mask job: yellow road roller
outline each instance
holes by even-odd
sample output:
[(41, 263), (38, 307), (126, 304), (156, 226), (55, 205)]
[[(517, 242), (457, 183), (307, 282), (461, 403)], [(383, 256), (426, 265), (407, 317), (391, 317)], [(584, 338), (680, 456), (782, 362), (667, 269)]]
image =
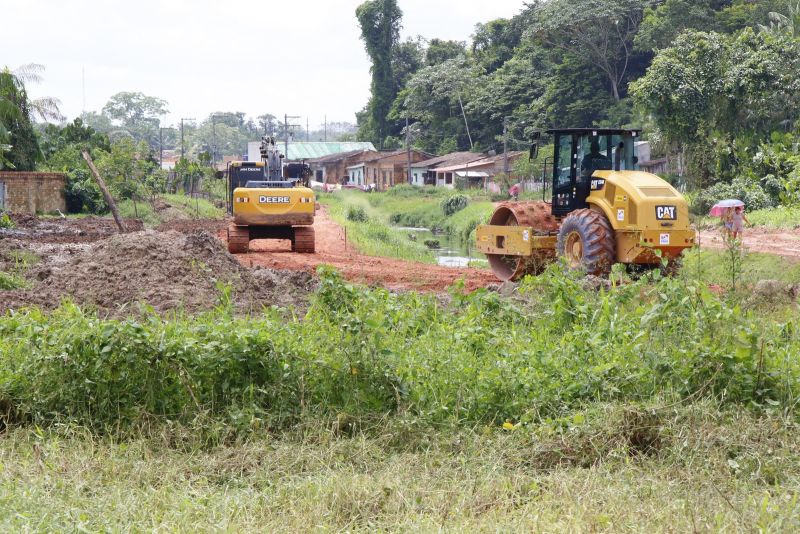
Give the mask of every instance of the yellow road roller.
[[(548, 201), (500, 202), (487, 224), (477, 227), (477, 249), (485, 254), (493, 271), (501, 281), (515, 281), (527, 274), (537, 274), (560, 256), (570, 269), (582, 269), (589, 274), (602, 276), (608, 273), (614, 263), (649, 266), (661, 266), (663, 260), (674, 266), (685, 250), (696, 245), (696, 232), (690, 226), (688, 204), (682, 195), (666, 181), (655, 175), (639, 170), (636, 145), (642, 131), (633, 129), (557, 129), (548, 131), (554, 142), (551, 197)], [(537, 140), (531, 151), (533, 155), (537, 148)]]

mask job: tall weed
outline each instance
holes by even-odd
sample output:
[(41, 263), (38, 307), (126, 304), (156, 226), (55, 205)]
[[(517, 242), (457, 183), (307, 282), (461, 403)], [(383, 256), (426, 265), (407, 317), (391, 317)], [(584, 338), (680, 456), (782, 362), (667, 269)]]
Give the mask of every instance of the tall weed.
[(244, 433), (266, 428), (279, 429), (319, 417), (359, 420), (395, 415), (425, 425), (555, 420), (595, 402), (639, 402), (664, 398), (677, 402), (704, 397), (756, 409), (781, 408), (791, 413), (800, 390), (800, 335), (792, 322), (782, 323), (753, 316), (723, 302), (702, 286), (681, 280), (656, 277), (598, 291), (553, 267), (540, 277), (523, 282), (518, 298), (509, 300), (485, 289), (466, 296), (455, 287), (446, 306), (431, 295), (401, 294), (349, 285), (328, 269), (321, 270), (321, 287), (305, 317), (291, 320), (270, 311), (259, 317), (237, 318), (222, 308), (203, 316), (163, 318), (152, 314), (141, 319), (105, 320), (67, 303), (51, 315), (32, 310), (0, 317), (0, 404), (11, 406), (17, 419), (43, 424), (67, 419), (105, 432), (136, 428), (154, 419), (201, 426), (205, 431)]

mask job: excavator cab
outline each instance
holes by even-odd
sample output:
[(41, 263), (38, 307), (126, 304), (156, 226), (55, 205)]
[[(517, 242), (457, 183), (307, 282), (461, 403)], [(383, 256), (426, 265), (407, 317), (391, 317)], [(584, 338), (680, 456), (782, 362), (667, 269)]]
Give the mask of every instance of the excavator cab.
[(554, 158), (552, 180), (552, 215), (557, 216), (564, 216), (578, 209), (588, 208), (587, 199), (593, 190), (598, 190), (602, 179), (593, 178), (595, 171), (615, 171), (638, 170), (638, 159), (636, 149), (636, 142), (640, 136), (641, 130), (611, 129), (561, 129), (546, 131), (554, 137)]

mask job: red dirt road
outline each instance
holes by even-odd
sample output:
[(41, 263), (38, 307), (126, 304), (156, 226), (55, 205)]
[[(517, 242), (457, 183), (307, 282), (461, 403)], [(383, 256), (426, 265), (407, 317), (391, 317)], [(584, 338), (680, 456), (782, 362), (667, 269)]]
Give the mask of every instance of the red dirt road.
[[(794, 259), (800, 260), (800, 229), (788, 230), (790, 229), (778, 230), (759, 227), (744, 229), (743, 236), (743, 247), (750, 252), (754, 252), (772, 254)], [(700, 232), (700, 244), (701, 248), (721, 249), (725, 247), (721, 230), (705, 230)]]
[(259, 240), (250, 242), (250, 253), (235, 255), (244, 266), (261, 266), (273, 269), (284, 269), (314, 272), (319, 265), (327, 264), (337, 269), (346, 280), (366, 284), (377, 284), (389, 289), (402, 290), (441, 291), (460, 279), (464, 279), (466, 289), (470, 291), (499, 282), (489, 269), (463, 268), (452, 268), (401, 260), (379, 257), (364, 256), (356, 252), (352, 245), (345, 243), (345, 233), (343, 228), (330, 219), (326, 206), (322, 206), (315, 219), (316, 254), (291, 253), (290, 242), (285, 240)]

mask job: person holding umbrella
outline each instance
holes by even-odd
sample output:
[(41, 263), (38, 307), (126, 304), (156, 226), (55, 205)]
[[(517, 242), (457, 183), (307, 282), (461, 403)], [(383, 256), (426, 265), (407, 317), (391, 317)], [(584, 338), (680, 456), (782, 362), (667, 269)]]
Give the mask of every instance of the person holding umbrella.
[(738, 206), (733, 208), (731, 215), (730, 222), (731, 227), (730, 230), (732, 239), (736, 240), (742, 234), (744, 223), (750, 224), (750, 222), (745, 215), (743, 206)]
[(744, 213), (744, 203), (736, 199), (727, 199), (719, 202), (713, 206), (710, 212), (711, 216), (721, 217), (726, 229), (726, 238), (731, 239), (737, 239), (742, 234), (744, 222), (751, 224)]

